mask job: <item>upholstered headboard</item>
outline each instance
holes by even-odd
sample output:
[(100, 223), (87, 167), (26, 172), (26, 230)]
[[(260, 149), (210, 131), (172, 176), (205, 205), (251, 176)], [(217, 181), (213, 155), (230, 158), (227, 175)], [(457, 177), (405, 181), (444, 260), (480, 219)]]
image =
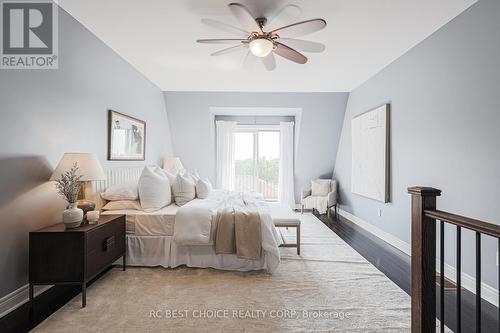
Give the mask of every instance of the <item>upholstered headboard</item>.
[(96, 209), (101, 209), (105, 202), (106, 201), (101, 198), (100, 193), (104, 192), (108, 187), (119, 184), (137, 183), (144, 167), (133, 167), (129, 168), (122, 167), (118, 168), (109, 168), (105, 170), (106, 176), (106, 180), (94, 182), (93, 186), (93, 190), (94, 202), (96, 202)]

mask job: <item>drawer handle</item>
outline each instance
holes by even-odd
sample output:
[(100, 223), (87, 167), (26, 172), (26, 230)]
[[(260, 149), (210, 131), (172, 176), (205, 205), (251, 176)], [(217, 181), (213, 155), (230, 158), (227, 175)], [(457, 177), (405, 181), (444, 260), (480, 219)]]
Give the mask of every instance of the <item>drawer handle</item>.
[(106, 252), (108, 249), (112, 249), (114, 245), (115, 239), (114, 235), (109, 237), (107, 237), (104, 241), (103, 247)]

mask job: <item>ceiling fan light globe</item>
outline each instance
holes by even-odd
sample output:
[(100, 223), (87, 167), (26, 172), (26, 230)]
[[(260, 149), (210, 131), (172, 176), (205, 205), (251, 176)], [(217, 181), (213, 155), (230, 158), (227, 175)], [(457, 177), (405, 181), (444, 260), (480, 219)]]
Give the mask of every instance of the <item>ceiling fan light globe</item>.
[(255, 56), (260, 57), (265, 57), (271, 53), (273, 49), (273, 42), (265, 38), (259, 38), (252, 40), (249, 44), (250, 50)]

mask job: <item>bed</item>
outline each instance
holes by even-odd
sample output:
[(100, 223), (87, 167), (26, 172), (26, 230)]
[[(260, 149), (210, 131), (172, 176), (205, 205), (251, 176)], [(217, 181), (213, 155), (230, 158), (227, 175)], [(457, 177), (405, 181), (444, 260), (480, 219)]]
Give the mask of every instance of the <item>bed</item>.
[[(241, 259), (235, 254), (216, 254), (213, 240), (217, 225), (213, 220), (210, 226), (210, 240), (206, 244), (188, 241), (191, 239), (196, 240), (197, 227), (204, 227), (196, 223), (196, 212), (208, 209), (214, 215), (221, 202), (225, 202), (230, 195), (227, 191), (214, 190), (207, 199), (195, 199), (182, 207), (172, 204), (154, 212), (146, 212), (138, 210), (115, 210), (103, 211), (102, 214), (126, 214), (127, 229), (127, 264), (134, 266), (161, 266), (167, 268), (172, 268), (184, 265), (191, 267), (241, 271), (262, 270), (272, 273), (279, 267), (280, 257), (278, 246), (283, 242), (274, 225), (270, 213), (269, 206), (262, 200), (256, 200), (261, 223), (262, 254), (258, 260)], [(119, 168), (107, 170), (107, 180), (96, 187), (96, 193), (101, 192), (107, 187), (117, 184), (137, 181), (143, 168)], [(193, 218), (189, 225), (185, 219), (189, 219), (192, 213)], [(183, 216), (182, 224), (176, 225), (176, 217), (179, 222)]]

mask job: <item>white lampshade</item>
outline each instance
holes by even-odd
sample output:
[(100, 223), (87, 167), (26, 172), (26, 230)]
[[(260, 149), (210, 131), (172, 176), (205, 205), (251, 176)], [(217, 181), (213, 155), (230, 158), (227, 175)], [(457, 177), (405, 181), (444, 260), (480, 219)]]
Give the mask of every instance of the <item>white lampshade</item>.
[(179, 158), (177, 157), (172, 157), (164, 159), (163, 168), (163, 169), (168, 170), (183, 170), (184, 168)]
[(78, 166), (77, 174), (83, 177), (79, 180), (84, 181), (105, 180), (106, 176), (102, 168), (96, 155), (91, 153), (65, 153), (54, 171), (52, 175), (50, 180), (55, 180), (59, 178), (63, 174), (70, 170), (76, 162)]
[(249, 45), (250, 49), (253, 54), (258, 57), (264, 57), (270, 54), (273, 49), (274, 44), (273, 43), (273, 42), (268, 39), (264, 38), (257, 38), (253, 40), (249, 43)]

